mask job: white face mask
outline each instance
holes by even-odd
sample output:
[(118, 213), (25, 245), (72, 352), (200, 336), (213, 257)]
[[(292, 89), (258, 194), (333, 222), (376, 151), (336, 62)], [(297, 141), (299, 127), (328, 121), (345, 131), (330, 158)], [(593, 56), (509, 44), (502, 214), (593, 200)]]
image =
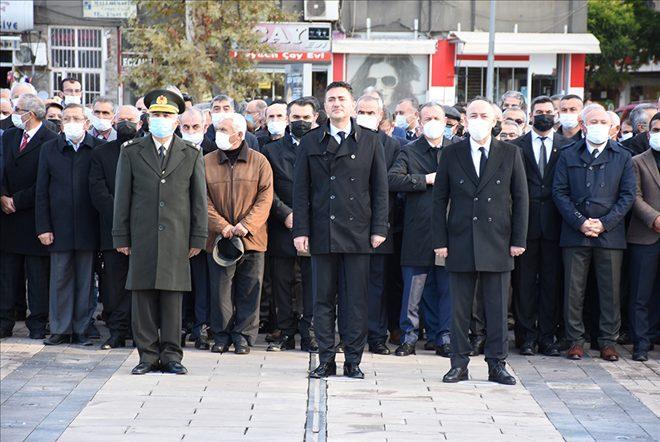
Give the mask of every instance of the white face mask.
[(81, 104), (82, 102), (82, 97), (80, 96), (66, 95), (64, 97), (64, 103), (65, 105), (74, 104)]
[(218, 149), (225, 151), (233, 149), (232, 148), (232, 144), (230, 141), (230, 136), (220, 131), (217, 131), (215, 140), (217, 145)]
[(660, 151), (660, 132), (656, 132), (654, 133), (650, 133), (649, 142), (651, 148), (656, 151)]
[(287, 127), (287, 122), (285, 121), (269, 121), (267, 124), (267, 128), (270, 134), (273, 135), (281, 135), (285, 133), (286, 125)]
[(490, 121), (479, 118), (468, 119), (468, 125), (467, 129), (469, 133), (471, 138), (476, 141), (480, 141), (490, 137), (493, 125)]
[(92, 114), (91, 120), (92, 124), (97, 131), (100, 132), (104, 132), (108, 130), (112, 127), (112, 122), (109, 120), (98, 118), (97, 116), (93, 115)]
[(444, 134), (445, 126), (441, 121), (437, 120), (430, 120), (424, 124), (423, 128), (423, 132), (426, 138), (431, 139), (437, 139), (441, 138)]
[(11, 115), (11, 118), (13, 125), (19, 129), (25, 129), (25, 124), (22, 120), (22, 116), (18, 114), (15, 113)]
[(220, 122), (225, 119), (228, 118), (231, 113), (220, 112), (218, 113), (211, 113), (212, 123), (216, 128), (217, 128)]
[(559, 120), (560, 122), (562, 127), (569, 130), (574, 128), (577, 127), (578, 123), (578, 114), (563, 113), (559, 115)]
[(0, 114), (0, 121), (4, 120), (12, 115), (10, 114)]
[(633, 133), (631, 132), (627, 132), (629, 133), (622, 134), (622, 135), (619, 141), (623, 141), (629, 139), (633, 137)]
[(182, 131), (182, 138), (183, 140), (191, 142), (197, 146), (198, 145), (202, 142), (204, 137), (204, 133), (202, 132), (191, 133), (185, 132)]
[(357, 125), (376, 131), (378, 131), (379, 124), (380, 122), (378, 116), (374, 115), (358, 114), (356, 118)]
[(63, 125), (63, 132), (65, 135), (67, 140), (74, 142), (79, 141), (83, 137), (85, 132), (84, 127), (84, 123), (78, 122), (70, 122)]
[(401, 114), (397, 114), (395, 118), (395, 125), (400, 128), (405, 129), (407, 129), (408, 125), (409, 125), (406, 116)]
[(599, 145), (605, 143), (609, 138), (610, 126), (603, 124), (594, 124), (586, 126), (587, 132), (586, 137), (589, 142), (595, 145)]

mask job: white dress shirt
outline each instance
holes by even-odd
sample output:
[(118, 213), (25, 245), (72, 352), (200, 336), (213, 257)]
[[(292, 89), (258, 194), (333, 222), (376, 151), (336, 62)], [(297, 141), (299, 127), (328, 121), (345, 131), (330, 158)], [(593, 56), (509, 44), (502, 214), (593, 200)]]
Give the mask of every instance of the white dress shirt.
[[(532, 129), (532, 143), (533, 151), (536, 163), (539, 164), (540, 159), (541, 145), (542, 145), (541, 136)], [(544, 141), (545, 141), (546, 155), (546, 164), (548, 164), (551, 156), (553, 142), (554, 130), (551, 130)]]
[(596, 159), (603, 151), (606, 147), (607, 146), (607, 142), (606, 142), (601, 145), (597, 146), (593, 145), (588, 141), (586, 141), (588, 153), (591, 155), (595, 149), (598, 149), (598, 153), (595, 156)]
[(169, 137), (171, 138), (164, 144), (162, 144), (155, 139), (156, 138), (152, 136), (153, 141), (155, 145), (156, 153), (157, 157), (159, 154), (159, 150), (161, 146), (161, 144), (164, 148), (164, 155), (166, 156), (173, 139), (173, 137)]
[(346, 139), (350, 133), (352, 128), (350, 118), (345, 128), (341, 129), (334, 126), (334, 125), (330, 124), (330, 134), (334, 137), (338, 144), (341, 144), (341, 137), (337, 134), (340, 132), (344, 132), (344, 135)]
[(480, 144), (471, 138), (470, 139), (470, 144), (472, 160), (474, 165), (477, 176), (479, 176), (480, 163), (481, 159), (481, 154), (480, 147), (484, 147), (486, 154), (487, 158), (489, 158), (489, 153), (491, 141), (490, 136), (488, 140), (485, 144)]
[(41, 128), (42, 124), (43, 123), (39, 123), (36, 127), (28, 131), (24, 131), (24, 133), (22, 137), (21, 138), (21, 144), (24, 136), (27, 134), (27, 142), (26, 144), (30, 142), (30, 141), (34, 136), (39, 129)]

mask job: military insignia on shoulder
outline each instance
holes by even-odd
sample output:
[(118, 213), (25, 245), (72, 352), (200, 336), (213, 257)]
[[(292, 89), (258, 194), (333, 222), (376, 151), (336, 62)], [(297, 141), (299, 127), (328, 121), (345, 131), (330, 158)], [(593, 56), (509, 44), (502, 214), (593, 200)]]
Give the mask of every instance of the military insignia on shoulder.
[(125, 142), (121, 145), (122, 148), (126, 147), (132, 144), (136, 140), (132, 139), (130, 140), (129, 140)]

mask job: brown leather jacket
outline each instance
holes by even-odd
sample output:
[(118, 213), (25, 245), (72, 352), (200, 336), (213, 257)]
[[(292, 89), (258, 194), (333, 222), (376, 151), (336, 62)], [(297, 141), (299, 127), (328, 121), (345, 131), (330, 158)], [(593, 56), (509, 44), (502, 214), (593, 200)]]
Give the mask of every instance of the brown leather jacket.
[(249, 148), (244, 141), (236, 163), (232, 166), (226, 154), (221, 150), (217, 150), (205, 156), (206, 179), (208, 198), (208, 227), (209, 233), (206, 248), (207, 252), (212, 252), (214, 241), (227, 225), (235, 225), (240, 222), (249, 232), (243, 239), (246, 251), (265, 252), (267, 247), (267, 221), (273, 199), (273, 186), (272, 169), (265, 157), (261, 153)]

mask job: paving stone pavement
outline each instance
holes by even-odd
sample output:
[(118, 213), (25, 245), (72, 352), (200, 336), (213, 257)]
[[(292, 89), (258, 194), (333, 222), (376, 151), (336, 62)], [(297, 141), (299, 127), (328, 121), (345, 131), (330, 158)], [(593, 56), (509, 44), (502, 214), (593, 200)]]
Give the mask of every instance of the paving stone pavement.
[[(184, 376), (157, 374), (133, 377), (129, 371), (138, 361), (137, 352), (130, 348), (106, 351), (80, 346), (46, 347), (25, 337), (27, 332), (21, 327), (12, 338), (0, 340), (0, 441), (167, 441), (171, 440), (270, 441), (437, 441), (441, 440), (502, 441), (535, 440), (560, 441), (660, 440), (660, 355), (656, 350), (647, 364), (633, 362), (627, 349), (618, 348), (625, 358), (615, 364), (598, 360), (596, 351), (579, 363), (560, 358), (510, 356), (508, 362), (519, 383), (513, 387), (487, 383), (487, 367), (481, 356), (470, 363), (470, 381), (457, 384), (441, 383), (450, 361), (418, 348), (418, 355), (403, 358), (365, 353), (361, 366), (367, 377), (362, 381), (333, 377), (325, 381), (307, 381), (307, 370), (317, 359), (299, 351), (267, 352), (261, 340), (249, 355), (218, 354), (186, 348), (183, 359), (191, 374)], [(341, 371), (342, 356), (337, 361)]]

